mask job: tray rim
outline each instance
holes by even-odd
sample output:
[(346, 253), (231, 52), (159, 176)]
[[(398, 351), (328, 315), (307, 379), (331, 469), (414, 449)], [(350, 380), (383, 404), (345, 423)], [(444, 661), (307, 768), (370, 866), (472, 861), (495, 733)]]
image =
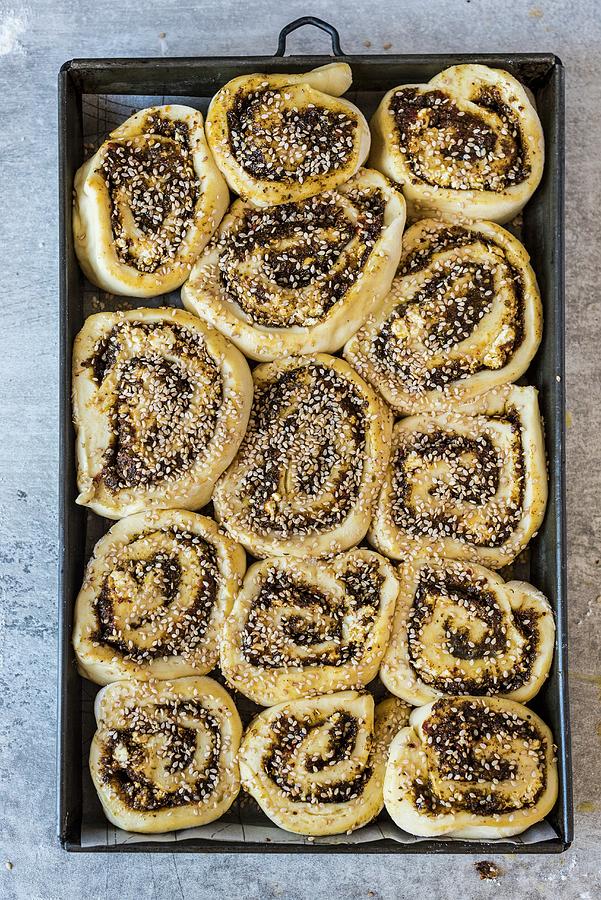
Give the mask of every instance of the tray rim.
[[(59, 150), (59, 297), (60, 301), (59, 414), (59, 534), (58, 615), (57, 828), (60, 845), (69, 852), (351, 853), (438, 854), (564, 853), (573, 841), (573, 807), (569, 705), (567, 678), (567, 632), (565, 460), (565, 386), (564, 185), (565, 181), (564, 96), (564, 67), (560, 58), (552, 52), (529, 53), (373, 54), (345, 54), (339, 57), (323, 54), (280, 56), (263, 55), (251, 56), (222, 55), (193, 57), (75, 58), (63, 63), (58, 74)], [(72, 276), (68, 260), (73, 258), (71, 232), (71, 184), (66, 164), (69, 101), (81, 99), (83, 79), (105, 72), (141, 78), (152, 68), (170, 75), (178, 67), (192, 69), (205, 65), (234, 65), (248, 70), (261, 65), (269, 66), (272, 71), (325, 64), (337, 58), (352, 65), (389, 66), (417, 64), (443, 67), (468, 62), (510, 67), (521, 64), (547, 64), (546, 78), (556, 77), (553, 117), (557, 133), (554, 158), (556, 173), (553, 283), (549, 294), (556, 307), (557, 326), (554, 338), (557, 367), (554, 422), (547, 424), (556, 477), (554, 487), (558, 516), (558, 536), (555, 553), (558, 577), (556, 587), (558, 715), (564, 750), (557, 760), (560, 771), (560, 813), (564, 838), (524, 845), (502, 842), (442, 840), (400, 844), (390, 839), (356, 845), (340, 844), (273, 844), (211, 841), (197, 838), (190, 841), (158, 843), (149, 839), (133, 844), (83, 847), (72, 836), (68, 783), (74, 776), (63, 753), (68, 715), (67, 678), (72, 675), (71, 640), (71, 613), (64, 570), (68, 551), (70, 505), (67, 501), (67, 480), (73, 477), (67, 469), (67, 457), (74, 441), (70, 412), (71, 354), (68, 326), (68, 298)], [(156, 94), (156, 84), (150, 92), (141, 80), (136, 89), (108, 90), (106, 85), (88, 94)], [(191, 96), (177, 91), (167, 96)]]

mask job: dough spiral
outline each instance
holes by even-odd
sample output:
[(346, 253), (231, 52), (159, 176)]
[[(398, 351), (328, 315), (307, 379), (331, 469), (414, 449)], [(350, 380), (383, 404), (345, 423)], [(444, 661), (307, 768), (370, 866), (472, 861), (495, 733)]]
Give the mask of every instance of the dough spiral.
[(362, 688), (375, 677), (388, 642), (398, 589), (398, 582), (391, 563), (369, 550), (355, 549), (328, 562), (273, 557), (250, 568), (224, 628), (221, 652), (221, 670), (231, 686), (256, 702), (268, 706), (302, 697), (350, 688)]
[(440, 700), (414, 710), (410, 717), (410, 725), (399, 732), (391, 745), (384, 785), (384, 797), (387, 810), (398, 826), (412, 834), (423, 836), (447, 836), (470, 839), (490, 839), (507, 837), (521, 833), (531, 825), (542, 820), (552, 809), (557, 797), (557, 774), (552, 733), (547, 726), (535, 713), (518, 703), (506, 699), (475, 697), (456, 697)]
[(401, 585), (393, 629), (380, 671), (380, 678), (392, 693), (417, 706), (447, 695), (496, 695), (522, 702), (530, 700), (542, 687), (552, 662), (555, 636), (553, 614), (549, 603), (541, 593), (526, 582), (514, 581), (506, 583), (495, 573), (477, 564), (448, 560), (437, 561), (424, 557), (401, 566), (399, 572)]
[(375, 709), (372, 695), (348, 691), (330, 695), (293, 701), (267, 709), (257, 716), (245, 733), (240, 749), (240, 770), (243, 787), (255, 798), (263, 810), (279, 827), (298, 834), (325, 835), (352, 831), (366, 824), (383, 809), (382, 786), (389, 744), (396, 733), (408, 721), (408, 708), (398, 699), (385, 700)]
[(237, 756), (242, 730), (236, 707), (227, 693), (217, 682), (205, 677), (187, 677), (172, 681), (150, 682), (128, 681), (111, 683), (98, 693), (95, 703), (97, 727), (90, 750), (90, 771), (106, 816), (116, 826), (128, 831), (147, 833), (167, 832), (208, 823), (218, 819), (231, 805), (239, 792), (240, 782)]
[(216, 485), (213, 498), (216, 517), (234, 537), (256, 556), (282, 555), (322, 557), (345, 550), (359, 542), (366, 533), (388, 458), (392, 422), (390, 412), (370, 387), (344, 361), (322, 354), (289, 358), (257, 367), (254, 371), (255, 399), (247, 433), (235, 460)]
[(345, 63), (336, 62), (301, 74), (254, 74), (237, 77), (220, 89), (211, 101), (206, 122), (208, 141), (217, 163), (232, 190), (256, 206), (268, 206), (297, 201), (336, 187), (350, 178), (366, 160), (370, 145), (370, 132), (365, 118), (356, 106), (340, 97), (352, 84), (351, 68)]
[(81, 674), (100, 685), (126, 678), (144, 679), (153, 678), (163, 679), (206, 674), (217, 664), (222, 629), (245, 571), (245, 554), (241, 547), (224, 534), (211, 519), (183, 510), (165, 510), (138, 514), (121, 520), (97, 543), (76, 602), (73, 642)]
[(403, 186), (410, 219), (429, 217), (489, 220), (502, 224), (513, 218), (530, 199), (541, 179), (544, 165), (544, 137), (541, 124), (527, 90), (509, 73), (481, 65), (458, 65), (444, 70), (426, 84), (404, 85), (392, 89), (386, 94), (371, 121), (373, 145), (369, 163)]
[(77, 255), (84, 273), (93, 284), (109, 292), (137, 297), (152, 297), (177, 289), (189, 275), (192, 265), (219, 224), (228, 206), (229, 192), (207, 145), (201, 112), (187, 106), (168, 105), (144, 109), (131, 117), (112, 133), (96, 153), (76, 173), (74, 187), (73, 231)]
[(379, 551), (396, 559), (410, 559), (420, 552), (429, 552), (440, 556), (477, 562), (492, 568), (501, 568), (514, 560), (538, 529), (543, 520), (547, 495), (546, 464), (543, 435), (536, 389), (507, 385), (437, 415), (412, 416), (396, 423), (393, 435), (391, 458), (370, 530), (370, 540)]
[(289, 355), (338, 350), (388, 292), (399, 260), (405, 216), (405, 201), (383, 176), (372, 170), (361, 170), (339, 188), (303, 200), (260, 209), (240, 200), (235, 202), (216, 236), (198, 261), (181, 293), (185, 307), (214, 325), (251, 358), (266, 361)]
[(524, 247), (508, 231), (492, 223), (449, 224), (429, 219), (418, 222), (404, 233), (401, 261), (389, 295), (346, 346), (344, 357), (376, 388), (399, 415), (410, 415), (445, 407), (450, 400), (468, 400), (498, 385), (516, 380), (525, 372), (538, 348), (542, 334), (542, 306), (536, 280)]
[(188, 313), (173, 309), (141, 309), (115, 313), (99, 313), (89, 317), (75, 340), (73, 362), (73, 406), (77, 440), (79, 503), (108, 518), (118, 518), (150, 508), (199, 508), (209, 501), (214, 483), (235, 454), (246, 429), (252, 400), (252, 377), (244, 357), (216, 331)]

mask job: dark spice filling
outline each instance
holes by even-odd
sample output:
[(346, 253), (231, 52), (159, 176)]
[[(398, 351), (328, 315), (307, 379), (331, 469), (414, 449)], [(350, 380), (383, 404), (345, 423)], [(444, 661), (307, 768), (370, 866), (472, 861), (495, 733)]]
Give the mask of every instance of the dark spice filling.
[(83, 368), (92, 368), (93, 378), (96, 383), (100, 385), (117, 360), (120, 347), (115, 329), (107, 337), (100, 340), (97, 345), (93, 357), (83, 362)]
[[(454, 782), (452, 801), (440, 797), (431, 779), (414, 781), (412, 787), (413, 801), (418, 809), (435, 815), (448, 812), (449, 807), (482, 816), (509, 813), (521, 808), (529, 808), (535, 805), (546, 787), (546, 741), (532, 722), (509, 713), (494, 710), (483, 704), (455, 699), (437, 701), (423, 727), (428, 743), (424, 745), (439, 778)], [(506, 759), (497, 752), (483, 754), (482, 750), (490, 740), (491, 735), (498, 735), (509, 741), (518, 739), (528, 746), (528, 752), (536, 759), (540, 777), (536, 790), (527, 795), (520, 795), (510, 790), (518, 772), (518, 764), (508, 755)]]
[[(221, 240), (219, 263), (221, 284), (227, 297), (238, 304), (253, 322), (268, 327), (286, 327), (311, 323), (326, 315), (333, 306), (341, 300), (358, 279), (384, 227), (385, 200), (380, 189), (355, 191), (346, 195), (356, 213), (356, 218), (351, 218), (331, 192), (297, 203), (284, 204), (263, 210), (247, 210), (232, 233), (226, 234)], [(308, 308), (301, 295), (289, 300), (281, 292), (300, 291), (312, 285)], [(260, 260), (259, 276), (245, 274), (248, 261), (255, 256)]]
[[(406, 389), (415, 393), (440, 389), (458, 380), (485, 370), (498, 369), (506, 365), (522, 344), (524, 337), (524, 288), (521, 274), (508, 261), (502, 248), (494, 242), (459, 226), (452, 226), (432, 233), (424, 244), (415, 248), (402, 262), (400, 275), (413, 274), (432, 266), (432, 274), (416, 295), (407, 300), (402, 298), (372, 339), (370, 357), (376, 366), (402, 382)], [(511, 326), (511, 335), (502, 346), (496, 347), (494, 359), (485, 364), (482, 355), (445, 360), (436, 366), (428, 359), (429, 355), (444, 353), (471, 336), (484, 316), (490, 312), (495, 298), (495, 279), (489, 266), (469, 260), (454, 260), (441, 272), (441, 264), (435, 262), (439, 252), (471, 245), (474, 241), (483, 244), (487, 252), (495, 254), (507, 272), (505, 284), (511, 288), (510, 305), (505, 312)], [(398, 338), (396, 332), (399, 321), (407, 323), (408, 313), (417, 308), (425, 327), (424, 350), (416, 366), (410, 338), (406, 342)], [(411, 326), (406, 323), (405, 329), (411, 336)]]
[(144, 126), (144, 133), (151, 135), (158, 135), (174, 141), (180, 146), (182, 150), (189, 152), (191, 148), (189, 128), (187, 123), (183, 121), (170, 119), (157, 114), (151, 114), (146, 118)]
[[(414, 434), (412, 443), (398, 448), (393, 454), (392, 490), (393, 494), (392, 512), (395, 525), (410, 534), (434, 538), (458, 538), (476, 546), (498, 547), (507, 541), (521, 519), (523, 506), (524, 474), (523, 448), (521, 440), (519, 416), (511, 409), (502, 415), (487, 417), (510, 426), (517, 448), (514, 459), (517, 496), (513, 502), (507, 504), (501, 515), (493, 510), (486, 516), (487, 534), (480, 537), (470, 530), (463, 519), (453, 513), (446, 515), (441, 510), (415, 509), (412, 504), (412, 490), (415, 474), (407, 462), (412, 453), (421, 456), (426, 464), (445, 461), (452, 467), (452, 475), (444, 482), (436, 481), (428, 491), (434, 500), (473, 504), (486, 510), (487, 503), (494, 498), (499, 488), (502, 462), (490, 437), (485, 434), (475, 438), (448, 431)], [(464, 454), (470, 462), (460, 461)]]
[(318, 177), (342, 167), (355, 151), (357, 121), (351, 116), (315, 106), (292, 108), (286, 106), (285, 90), (261, 89), (251, 93), (239, 92), (227, 113), (228, 137), (231, 153), (246, 172), (257, 179), (287, 183), (301, 183), (310, 177)]
[[(502, 96), (495, 86), (490, 86), (482, 89), (472, 101), (482, 108), (487, 109), (496, 114), (501, 121), (507, 128), (514, 143), (513, 153), (510, 157), (517, 169), (513, 183), (519, 183), (529, 178), (531, 167), (528, 161), (528, 152), (524, 140), (519, 120), (510, 106), (504, 103)], [(509, 142), (502, 144), (503, 151)]]
[(376, 612), (380, 603), (380, 595), (384, 580), (376, 562), (361, 560), (354, 560), (339, 577), (344, 584), (350, 605), (354, 608), (364, 610), (373, 618), (372, 611)]
[(433, 256), (439, 252), (453, 248), (460, 248), (472, 244), (475, 238), (482, 241), (482, 236), (477, 235), (461, 225), (450, 225), (427, 234), (427, 242), (418, 245), (408, 253), (403, 255), (399, 269), (401, 275), (413, 274), (427, 268), (430, 264)]
[[(178, 325), (136, 322), (116, 326), (107, 337), (99, 342), (92, 357), (82, 365), (92, 368), (94, 379), (101, 385), (109, 372), (118, 366), (116, 396), (111, 416), (112, 442), (107, 454), (101, 477), (110, 491), (146, 485), (174, 478), (191, 467), (213, 437), (222, 400), (222, 380), (218, 367), (210, 355), (201, 337)], [(122, 329), (133, 328), (149, 336), (155, 330), (165, 330), (168, 337), (174, 338), (170, 352), (179, 359), (162, 358), (152, 351), (120, 361), (119, 357), (122, 347), (120, 336)], [(196, 410), (192, 403), (195, 393), (195, 379), (200, 371), (206, 375), (207, 388), (203, 395), (203, 410)]]
[(256, 532), (285, 536), (329, 530), (344, 520), (355, 503), (361, 482), (366, 438), (365, 401), (347, 379), (321, 364), (313, 363), (280, 373), (275, 381), (256, 392), (249, 427), (239, 455), (247, 470), (240, 481), (238, 493), (244, 499), (249, 523)]
[[(112, 231), (117, 255), (122, 262), (144, 273), (153, 273), (174, 257), (191, 224), (200, 190), (190, 153), (188, 125), (183, 122), (175, 122), (156, 116), (147, 118), (146, 126), (149, 130), (140, 137), (128, 140), (115, 140), (107, 143), (101, 170), (110, 198)], [(135, 237), (131, 235), (122, 214), (125, 208), (129, 210), (136, 226), (147, 239), (139, 247)]]
[[(90, 639), (109, 646), (115, 652), (137, 663), (147, 662), (158, 657), (171, 656), (193, 651), (204, 639), (217, 596), (219, 574), (215, 549), (201, 537), (170, 529), (167, 533), (177, 548), (174, 553), (158, 552), (144, 558), (124, 560), (117, 570), (106, 576), (95, 602), (97, 629)], [(114, 592), (111, 581), (119, 571), (126, 572), (140, 590), (150, 578), (153, 588), (153, 596), (162, 598), (159, 605), (127, 623), (129, 636), (127, 640), (121, 628), (122, 612), (116, 617), (115, 606), (122, 603), (135, 604), (136, 596), (125, 597)], [(202, 562), (202, 578), (197, 582), (195, 594), (179, 618), (165, 620), (171, 605), (177, 600), (182, 584), (182, 563), (191, 552)], [(156, 637), (151, 646), (130, 646), (132, 631), (150, 628), (157, 621)]]
[[(100, 766), (103, 781), (114, 789), (123, 803), (133, 810), (145, 812), (159, 811), (201, 802), (210, 796), (217, 787), (221, 744), (220, 725), (198, 701), (175, 701), (154, 706), (151, 714), (135, 709), (135, 721), (131, 727), (112, 730), (106, 739)], [(197, 746), (197, 729), (185, 724), (180, 719), (197, 721), (210, 734), (210, 747), (204, 759), (202, 772), (187, 773), (186, 769), (195, 769), (194, 765)], [(155, 755), (169, 775), (182, 774), (174, 790), (164, 789), (144, 773), (144, 768), (153, 769), (147, 762)], [(160, 740), (160, 751), (156, 749), (156, 742)]]
[(444, 693), (482, 695), (511, 692), (522, 686), (530, 677), (538, 646), (537, 614), (532, 610), (513, 612), (514, 625), (527, 641), (509, 672), (495, 672), (495, 677), (483, 673), (477, 677), (469, 677), (470, 668), (462, 669), (459, 665), (443, 676), (422, 665), (421, 631), (436, 614), (437, 601), (442, 597), (449, 597), (472, 618), (485, 625), (482, 637), (477, 640), (468, 627), (454, 624), (452, 615), (446, 619), (444, 625), (446, 650), (458, 660), (492, 659), (505, 653), (509, 647), (507, 637), (507, 623), (492, 591), (486, 589), (481, 581), (470, 581), (449, 571), (438, 572), (425, 567), (421, 572), (410, 613), (408, 627), (408, 654), (410, 663), (420, 681)]
[(349, 712), (341, 711), (324, 718), (309, 722), (298, 719), (287, 711), (272, 723), (273, 736), (272, 745), (263, 760), (265, 771), (290, 801), (308, 803), (341, 803), (348, 802), (360, 796), (372, 774), (371, 766), (366, 767), (350, 780), (343, 782), (331, 780), (321, 784), (315, 782), (306, 788), (294, 781), (294, 761), (311, 729), (328, 727), (328, 739), (325, 754), (306, 759), (306, 768), (309, 773), (318, 773), (346, 760), (352, 759), (359, 727), (357, 720)]
[[(344, 620), (350, 615), (357, 618), (357, 624), (367, 638), (379, 608), (382, 577), (375, 563), (358, 561), (339, 578), (345, 584), (345, 593), (342, 602), (303, 582), (300, 577), (274, 569), (269, 571), (253, 603), (242, 636), (242, 653), (248, 663), (266, 668), (317, 666), (321, 665), (338, 666), (360, 661), (365, 650), (364, 641), (353, 640), (345, 642)], [(307, 651), (314, 647), (315, 653), (303, 652), (302, 657), (290, 654), (291, 645)], [(274, 620), (278, 622), (276, 634), (273, 624)]]
[[(519, 121), (510, 107), (504, 104), (498, 91), (493, 87), (481, 90), (470, 102), (494, 113), (499, 121), (495, 130), (478, 114), (459, 109), (453, 100), (442, 90), (419, 92), (416, 88), (406, 87), (394, 93), (389, 104), (397, 126), (399, 144), (405, 155), (406, 162), (415, 177), (426, 184), (463, 190), (477, 189), (500, 192), (527, 179), (531, 172)], [(448, 164), (449, 179), (455, 169), (459, 174), (449, 183), (445, 177), (442, 181), (430, 172), (418, 154), (420, 143), (431, 132), (435, 132), (435, 139), (430, 138), (431, 144)]]
[[(242, 650), (245, 660), (251, 664), (267, 668), (295, 665), (341, 665), (343, 652), (347, 649), (342, 645), (344, 608), (335, 604), (331, 598), (285, 573), (273, 569), (263, 583), (249, 614), (242, 638)], [(293, 644), (301, 648), (310, 648), (325, 642), (334, 642), (337, 646), (329, 647), (311, 656), (303, 655), (302, 660), (284, 654), (287, 645)], [(281, 633), (280, 641), (264, 626), (264, 613), (276, 614), (283, 609), (293, 608), (299, 612), (288, 612), (280, 618), (278, 628)]]

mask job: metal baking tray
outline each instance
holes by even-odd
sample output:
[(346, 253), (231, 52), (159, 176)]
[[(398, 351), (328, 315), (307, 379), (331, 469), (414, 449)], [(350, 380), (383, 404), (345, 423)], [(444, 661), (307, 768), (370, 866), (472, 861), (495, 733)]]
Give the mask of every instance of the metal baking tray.
[[(68, 851), (300, 852), (357, 853), (558, 853), (568, 848), (574, 835), (568, 710), (565, 500), (564, 287), (564, 70), (561, 62), (554, 54), (344, 55), (336, 28), (314, 17), (302, 17), (281, 30), (276, 56), (133, 59), (78, 59), (65, 63), (59, 73), (60, 312), (60, 500), (58, 752), (58, 838)], [(354, 73), (350, 97), (369, 117), (385, 91), (401, 83), (424, 82), (443, 69), (457, 63), (481, 63), (508, 70), (533, 91), (546, 138), (546, 164), (542, 183), (524, 211), (520, 236), (531, 256), (544, 304), (544, 332), (541, 347), (524, 380), (538, 387), (545, 425), (550, 489), (545, 522), (530, 547), (525, 570), (519, 570), (549, 597), (556, 613), (557, 641), (553, 666), (545, 687), (531, 705), (551, 726), (556, 740), (559, 772), (559, 800), (548, 818), (557, 838), (517, 846), (512, 842), (425, 840), (411, 845), (388, 839), (362, 844), (277, 844), (197, 839), (165, 844), (148, 837), (135, 844), (82, 846), (82, 826), (89, 813), (89, 776), (84, 732), (90, 733), (89, 699), (96, 687), (83, 682), (77, 672), (71, 642), (73, 609), (87, 559), (94, 542), (110, 525), (76, 504), (76, 469), (71, 411), (71, 354), (73, 341), (84, 320), (84, 282), (75, 257), (72, 235), (72, 193), (74, 173), (84, 159), (84, 117), (86, 104), (96, 97), (104, 110), (118, 97), (188, 97), (204, 112), (214, 92), (235, 75), (256, 72), (297, 72), (328, 63), (332, 56), (285, 56), (287, 34), (308, 23), (330, 34), (333, 55), (349, 62)], [(103, 818), (98, 805), (93, 814)]]

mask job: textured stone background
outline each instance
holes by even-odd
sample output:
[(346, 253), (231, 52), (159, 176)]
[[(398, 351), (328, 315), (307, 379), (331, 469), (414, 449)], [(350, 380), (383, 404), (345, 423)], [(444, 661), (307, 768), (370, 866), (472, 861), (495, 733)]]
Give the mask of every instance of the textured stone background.
[[(0, 228), (3, 274), (0, 280), (0, 379), (2, 404), (0, 459), (0, 898), (87, 898), (249, 898), (403, 898), (417, 896), (436, 898), (596, 898), (601, 896), (601, 586), (601, 483), (598, 472), (601, 429), (599, 332), (601, 239), (599, 212), (601, 124), (601, 29), (597, 3), (587, 0), (403, 0), (399, 2), (314, 2), (310, 0), (227, 2), (67, 0), (29, 0), (9, 6), (0, 0), (0, 82), (2, 89)], [(506, 51), (552, 50), (560, 55), (567, 67), (568, 157), (568, 413), (571, 670), (577, 816), (575, 846), (563, 857), (499, 857), (502, 874), (498, 883), (478, 881), (473, 857), (362, 857), (138, 855), (66, 855), (55, 839), (55, 767), (57, 424), (57, 321), (56, 71), (70, 57), (270, 53), (282, 25), (307, 12), (320, 15), (338, 25), (346, 52), (384, 52)], [(325, 48), (326, 36), (307, 28), (291, 40), (292, 50), (317, 53)]]

